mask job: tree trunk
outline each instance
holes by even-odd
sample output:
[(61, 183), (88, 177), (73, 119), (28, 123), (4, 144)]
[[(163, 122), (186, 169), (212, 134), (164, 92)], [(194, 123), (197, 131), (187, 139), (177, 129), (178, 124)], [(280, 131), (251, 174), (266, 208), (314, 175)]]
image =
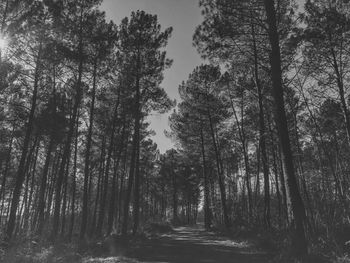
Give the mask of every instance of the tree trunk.
[(61, 164), (58, 173), (55, 192), (55, 203), (53, 223), (52, 233), (51, 234), (53, 239), (55, 239), (57, 235), (59, 227), (60, 214), (62, 182), (63, 182), (64, 175), (66, 164), (68, 160), (73, 136), (78, 116), (78, 112), (81, 102), (83, 94), (82, 84), (83, 68), (84, 63), (83, 36), (83, 11), (80, 12), (79, 38), (78, 55), (79, 55), (78, 76), (76, 87), (76, 91), (72, 117), (70, 121), (68, 134), (65, 145)]
[(75, 136), (75, 140), (74, 157), (73, 169), (72, 178), (72, 192), (71, 211), (71, 220), (69, 232), (68, 236), (69, 240), (71, 240), (74, 228), (75, 218), (75, 209), (76, 189), (76, 180), (77, 168), (77, 164), (78, 144), (78, 135), (79, 137), (78, 128), (78, 122), (76, 126)]
[(254, 73), (255, 83), (257, 90), (258, 94), (259, 110), (259, 122), (260, 144), (260, 148), (262, 156), (263, 171), (264, 177), (264, 222), (267, 227), (271, 227), (270, 204), (270, 191), (269, 172), (269, 168), (267, 155), (266, 148), (266, 132), (264, 116), (263, 95), (262, 90), (262, 86), (259, 77), (258, 54), (256, 43), (255, 34), (255, 28), (254, 23), (251, 24), (252, 30), (253, 41), (254, 59)]
[(230, 225), (228, 214), (226, 201), (225, 180), (222, 165), (220, 154), (217, 144), (214, 128), (210, 111), (208, 108), (208, 116), (211, 134), (213, 143), (216, 160), (216, 162), (218, 173), (219, 184), (221, 199), (221, 203), (224, 221), (225, 226), (228, 228)]
[(203, 176), (204, 184), (204, 221), (205, 229), (208, 230), (210, 229), (212, 223), (211, 222), (211, 217), (210, 202), (209, 193), (210, 189), (209, 188), (209, 184), (207, 176), (207, 166), (206, 162), (205, 153), (204, 138), (203, 131), (201, 128), (200, 132), (201, 140), (202, 161)]
[(105, 175), (102, 194), (100, 202), (100, 208), (97, 225), (96, 232), (97, 236), (101, 235), (102, 231), (103, 224), (105, 216), (105, 211), (107, 196), (108, 189), (109, 175), (110, 166), (114, 147), (115, 131), (116, 131), (118, 112), (120, 96), (118, 96), (118, 100), (115, 106), (112, 123), (112, 127), (110, 137), (110, 142), (108, 150), (106, 164), (105, 171)]
[[(179, 223), (178, 214), (178, 197), (177, 184), (176, 175), (174, 171), (171, 171), (172, 176), (173, 194), (172, 192), (173, 210), (173, 224), (175, 224), (175, 225)], [(173, 165), (172, 168), (173, 169), (174, 169)]]
[(271, 53), (270, 57), (272, 80), (275, 116), (277, 128), (282, 155), (283, 167), (286, 175), (288, 191), (292, 206), (294, 221), (294, 231), (292, 244), (295, 255), (299, 257), (304, 257), (307, 253), (307, 243), (304, 226), (304, 222), (306, 218), (304, 205), (299, 190), (295, 173), (293, 161), (293, 157), (290, 142), (284, 103), (282, 78), (281, 61), (278, 30), (277, 27), (276, 12), (273, 0), (264, 0), (264, 3), (267, 17), (268, 31), (271, 48)]
[[(24, 231), (29, 232), (29, 224), (30, 210), (32, 202), (34, 189), (36, 167), (37, 163), (39, 150), (40, 146), (40, 139), (37, 144), (35, 154), (33, 163), (32, 167), (30, 189), (30, 191), (28, 199), (24, 213), (24, 223), (23, 227)], [(28, 178), (29, 180), (29, 175)]]
[[(108, 236), (111, 233), (113, 226), (115, 215), (115, 205), (117, 198), (117, 192), (118, 194), (117, 187), (117, 176), (119, 165), (120, 159), (122, 154), (126, 132), (126, 129), (125, 118), (124, 116), (122, 133), (119, 145), (119, 149), (116, 162), (114, 165), (114, 171), (112, 181), (112, 187), (110, 197), (110, 203), (108, 217), (108, 223), (107, 232)], [(127, 146), (128, 145), (124, 146), (127, 147)]]
[[(141, 192), (140, 185), (140, 131), (139, 131), (138, 131), (138, 135), (137, 142), (138, 140), (135, 162), (135, 180), (134, 195), (133, 216), (134, 223), (133, 226), (133, 235), (136, 235), (139, 226), (140, 208), (140, 190)], [(138, 118), (140, 123), (140, 117), (138, 117)], [(138, 130), (141, 128), (139, 127), (138, 126)], [(138, 125), (141, 126), (141, 125), (142, 124)]]
[(44, 221), (45, 198), (45, 196), (47, 183), (47, 179), (49, 168), (52, 152), (54, 148), (54, 141), (53, 134), (51, 134), (50, 141), (47, 150), (47, 152), (42, 175), (39, 194), (38, 209), (38, 221), (37, 234), (41, 235), (43, 229)]
[(100, 190), (102, 187), (102, 177), (104, 173), (105, 152), (106, 144), (106, 138), (104, 135), (102, 138), (101, 152), (100, 159), (99, 176), (98, 174), (97, 190), (95, 200), (93, 216), (91, 225), (90, 230), (90, 234), (89, 232), (90, 238), (95, 232), (96, 226), (97, 210), (100, 198)]
[(62, 209), (61, 216), (62, 214), (61, 232), (61, 236), (63, 237), (64, 235), (66, 223), (66, 214), (67, 202), (67, 198), (68, 178), (69, 172), (70, 160), (71, 150), (69, 153), (69, 157), (66, 165), (66, 169), (64, 177), (63, 192), (63, 198)]
[[(248, 220), (249, 222), (252, 217), (252, 192), (251, 188), (250, 171), (249, 160), (247, 148), (246, 143), (246, 138), (244, 130), (243, 117), (243, 112), (242, 115), (242, 119), (241, 124), (240, 124), (234, 105), (232, 98), (230, 98), (231, 102), (231, 107), (233, 111), (236, 123), (238, 130), (240, 141), (241, 141), (244, 160), (245, 169), (246, 177), (245, 176), (246, 181), (248, 198)], [(243, 99), (242, 97), (242, 101), (243, 103)]]
[(86, 229), (88, 221), (88, 207), (89, 199), (88, 186), (90, 167), (90, 157), (92, 137), (93, 124), (94, 120), (95, 99), (96, 95), (97, 70), (98, 64), (97, 57), (94, 62), (93, 79), (93, 85), (91, 97), (91, 101), (89, 121), (89, 125), (88, 132), (86, 140), (87, 140), (85, 158), (84, 177), (83, 196), (82, 219), (82, 221), (80, 233), (80, 238), (82, 239), (85, 237)]
[[(0, 214), (3, 215), (4, 213), (5, 202), (6, 190), (6, 183), (8, 174), (10, 167), (12, 151), (14, 138), (14, 127), (13, 127), (11, 140), (10, 141), (7, 156), (5, 164), (4, 172), (3, 173), (3, 177), (1, 185), (0, 197), (1, 203), (1, 207)], [(0, 218), (0, 226), (1, 224), (1, 216)]]
[(122, 236), (126, 237), (128, 230), (129, 212), (129, 208), (133, 183), (135, 173), (136, 163), (136, 159), (138, 155), (137, 151), (139, 147), (140, 125), (140, 94), (139, 79), (137, 79), (136, 88), (136, 94), (134, 100), (135, 109), (134, 112), (134, 126), (133, 143), (130, 164), (129, 175), (127, 189), (124, 202), (124, 211), (122, 229)]

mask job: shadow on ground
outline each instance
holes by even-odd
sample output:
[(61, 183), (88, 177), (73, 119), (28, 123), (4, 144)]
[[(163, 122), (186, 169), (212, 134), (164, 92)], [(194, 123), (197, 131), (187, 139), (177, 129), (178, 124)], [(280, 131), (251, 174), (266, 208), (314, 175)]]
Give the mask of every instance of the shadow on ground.
[(204, 231), (201, 227), (181, 227), (175, 229), (174, 233), (163, 235), (161, 237), (143, 242), (138, 246), (129, 251), (126, 256), (129, 258), (135, 259), (141, 262), (153, 262), (176, 263), (230, 263), (262, 263), (267, 262), (272, 257), (266, 253), (256, 250), (251, 244), (244, 242), (236, 242), (223, 237), (219, 237), (212, 233)]

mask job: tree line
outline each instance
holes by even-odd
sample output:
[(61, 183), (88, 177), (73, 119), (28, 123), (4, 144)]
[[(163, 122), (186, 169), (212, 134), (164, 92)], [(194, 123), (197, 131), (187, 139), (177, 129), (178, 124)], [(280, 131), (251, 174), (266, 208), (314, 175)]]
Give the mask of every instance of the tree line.
[(165, 112), (174, 105), (160, 85), (163, 79), (163, 73), (172, 63), (164, 51), (173, 28), (162, 29), (156, 16), (140, 11), (133, 12), (129, 18), (124, 18), (119, 25), (107, 20), (104, 12), (100, 11), (100, 0), (21, 1), (7, 0), (1, 2), (0, 8), (2, 25), (1, 36), (8, 45), (1, 50), (0, 76), (1, 80), (1, 149), (0, 168), (1, 174), (0, 203), (1, 227), (6, 241), (33, 234), (41, 236), (45, 239), (98, 237), (117, 231), (126, 236), (131, 228), (135, 234), (139, 229), (140, 222), (158, 214), (157, 168), (154, 163), (159, 157), (157, 146), (148, 136), (153, 133), (146, 118), (152, 111)]
[(203, 193), (204, 224), (207, 229), (217, 226), (234, 227), (243, 226), (248, 229), (261, 228), (280, 231), (290, 230), (289, 241), (293, 254), (301, 257), (307, 254), (316, 239), (320, 237), (326, 240), (337, 240), (341, 247), (345, 243), (349, 225), (348, 173), (349, 169), (349, 95), (348, 90), (349, 58), (348, 45), (350, 28), (349, 5), (346, 1), (310, 0), (300, 7), (293, 1), (262, 1), (200, 0), (204, 20), (197, 28), (193, 37), (193, 44), (207, 63), (196, 67), (179, 89), (181, 100), (176, 109), (170, 116), (170, 130), (167, 135), (177, 143), (177, 153), (193, 167), (197, 167), (197, 174), (201, 179), (197, 186)]

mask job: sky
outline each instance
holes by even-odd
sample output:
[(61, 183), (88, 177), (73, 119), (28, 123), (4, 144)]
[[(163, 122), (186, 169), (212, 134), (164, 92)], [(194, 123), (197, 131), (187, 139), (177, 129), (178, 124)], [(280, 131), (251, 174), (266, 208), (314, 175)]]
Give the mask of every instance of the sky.
[[(167, 53), (169, 58), (173, 59), (173, 66), (164, 73), (164, 79), (162, 86), (168, 94), (171, 99), (179, 100), (178, 88), (182, 81), (186, 80), (195, 67), (203, 63), (199, 55), (196, 50), (192, 45), (192, 37), (196, 27), (202, 22), (201, 11), (199, 7), (199, 0), (104, 0), (102, 4), (101, 9), (106, 12), (107, 18), (113, 20), (117, 25), (125, 17), (130, 15), (132, 11), (141, 10), (151, 14), (157, 14), (159, 22), (163, 29), (169, 27), (173, 27), (173, 33), (166, 48)], [(164, 136), (164, 130), (169, 130), (168, 119), (169, 114), (159, 114), (155, 113), (148, 119), (151, 123), (151, 127), (157, 134), (151, 138), (156, 142), (161, 153), (163, 153), (167, 150), (174, 147), (173, 142)]]

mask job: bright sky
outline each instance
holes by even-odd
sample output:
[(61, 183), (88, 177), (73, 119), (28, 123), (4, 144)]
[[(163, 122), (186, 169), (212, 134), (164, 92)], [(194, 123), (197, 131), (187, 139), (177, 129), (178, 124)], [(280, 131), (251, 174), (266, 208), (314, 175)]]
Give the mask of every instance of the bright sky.
[[(200, 57), (192, 45), (192, 37), (196, 26), (200, 24), (202, 20), (199, 5), (199, 0), (104, 0), (102, 4), (102, 10), (106, 11), (107, 17), (112, 20), (118, 25), (123, 17), (130, 16), (131, 11), (143, 10), (151, 14), (157, 14), (160, 23), (164, 29), (168, 27), (172, 26), (174, 30), (171, 38), (166, 49), (169, 57), (174, 60), (172, 67), (165, 72), (165, 78), (162, 85), (171, 99), (179, 100), (178, 87), (183, 80), (186, 80), (195, 67), (202, 63)], [(157, 133), (152, 139), (157, 143), (161, 153), (173, 147), (173, 143), (164, 135), (164, 130), (169, 130), (168, 121), (169, 114), (155, 114), (150, 117), (151, 127)]]

